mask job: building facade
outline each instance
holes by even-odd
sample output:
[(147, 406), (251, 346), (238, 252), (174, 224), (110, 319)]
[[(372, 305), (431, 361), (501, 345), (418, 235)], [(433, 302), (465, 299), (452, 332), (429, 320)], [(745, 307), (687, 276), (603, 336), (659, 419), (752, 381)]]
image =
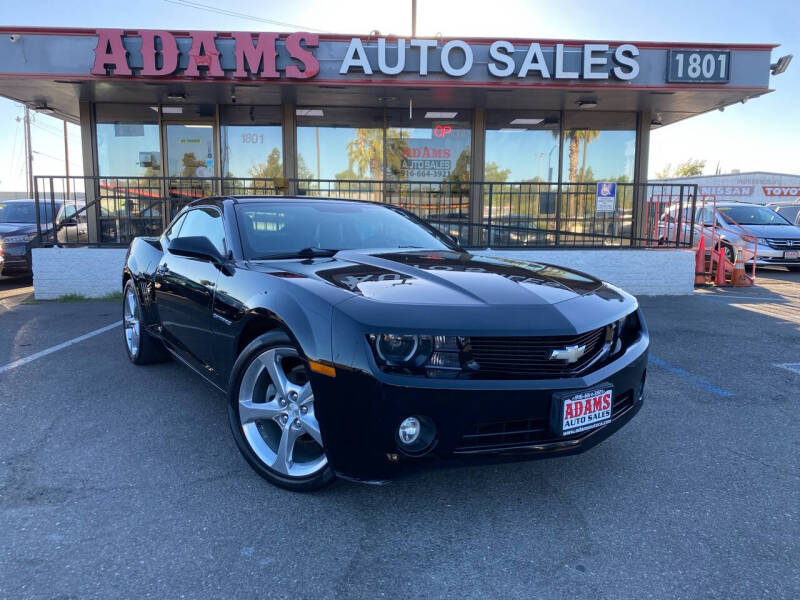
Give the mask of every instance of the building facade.
[(157, 234), (184, 203), (207, 194), (302, 194), (356, 198), (402, 205), (472, 247), (644, 247), (656, 244), (653, 235), (662, 202), (695, 202), (695, 186), (647, 181), (650, 130), (769, 92), (773, 45), (510, 39), (406, 39), (394, 37), (255, 32), (24, 28), (0, 28), (0, 95), (81, 125), (83, 178), (36, 177), (35, 192), (41, 202), (69, 197), (88, 222), (89, 244), (126, 244), (133, 235)]
[(765, 172), (745, 172), (714, 175), (706, 175), (658, 180), (663, 183), (686, 184), (697, 185), (697, 193), (701, 197), (723, 201), (750, 202), (760, 204), (765, 204), (773, 202), (792, 201), (800, 200), (800, 175)]

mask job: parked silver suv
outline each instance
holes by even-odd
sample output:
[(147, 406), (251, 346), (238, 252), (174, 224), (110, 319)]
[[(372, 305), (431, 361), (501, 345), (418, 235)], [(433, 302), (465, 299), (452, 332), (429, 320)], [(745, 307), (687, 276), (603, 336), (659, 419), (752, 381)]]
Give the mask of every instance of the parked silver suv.
[(792, 223), (796, 225), (800, 226), (800, 200), (795, 200), (793, 201), (781, 201), (767, 204), (766, 206), (778, 213)]
[[(694, 215), (695, 243), (699, 242), (699, 234), (704, 235), (707, 248), (711, 248), (713, 227), (716, 223), (716, 238), (713, 242), (714, 246), (721, 244), (729, 260), (733, 262), (740, 248), (745, 262), (750, 263), (755, 259), (757, 266), (785, 266), (793, 270), (800, 270), (800, 227), (795, 226), (777, 212), (761, 205), (731, 202), (717, 202), (715, 215), (713, 205), (697, 207)], [(659, 223), (659, 238), (667, 243), (674, 242), (679, 231), (682, 240), (690, 240), (692, 223), (690, 207), (685, 207), (681, 215), (677, 205), (666, 210)]]

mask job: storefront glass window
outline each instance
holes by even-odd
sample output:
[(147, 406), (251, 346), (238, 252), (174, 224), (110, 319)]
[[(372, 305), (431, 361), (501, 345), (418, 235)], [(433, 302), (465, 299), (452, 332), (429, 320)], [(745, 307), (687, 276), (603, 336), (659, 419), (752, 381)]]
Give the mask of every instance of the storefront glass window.
[(159, 133), (157, 112), (148, 110), (149, 107), (138, 107), (130, 113), (127, 106), (117, 105), (108, 107), (98, 106), (97, 142), (99, 175), (113, 177), (146, 176), (161, 176), (161, 163)]
[(410, 118), (407, 110), (388, 110), (386, 134), (386, 178), (407, 181), (432, 182), (465, 182), (470, 180), (471, 111), (462, 111), (414, 109)]
[(222, 173), (225, 177), (244, 178), (274, 178), (283, 176), (282, 151), (282, 131), (280, 123), (280, 107), (264, 107), (226, 106), (221, 114), (221, 123)]
[(635, 162), (636, 116), (632, 113), (600, 112), (568, 112), (565, 116), (563, 155), (563, 181), (570, 183), (593, 182), (599, 181), (632, 182)]
[(529, 111), (489, 111), (487, 115), (484, 180), (496, 182), (558, 182), (559, 112)]
[(297, 111), (297, 172), (300, 179), (346, 180), (361, 179), (379, 180), (383, 178), (383, 109), (371, 109), (300, 107)]
[(166, 129), (166, 137), (168, 160), (168, 175), (176, 177), (210, 177), (214, 175), (214, 138), (212, 125), (203, 125), (167, 124)]

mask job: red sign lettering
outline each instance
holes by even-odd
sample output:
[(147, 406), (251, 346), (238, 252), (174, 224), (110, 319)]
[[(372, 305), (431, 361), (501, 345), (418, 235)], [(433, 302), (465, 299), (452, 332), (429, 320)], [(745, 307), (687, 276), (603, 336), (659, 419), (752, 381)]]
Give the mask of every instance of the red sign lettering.
[[(141, 35), (142, 41), (142, 51), (143, 67), (140, 75), (156, 77), (167, 76), (173, 73), (177, 67), (179, 54), (177, 44), (174, 36), (170, 33), (166, 31), (142, 31)], [(157, 67), (156, 60), (158, 52), (156, 48), (156, 39), (160, 39), (161, 43), (161, 47), (160, 54), (162, 58), (162, 64), (161, 69)]]
[(97, 29), (98, 41), (95, 50), (95, 62), (90, 72), (94, 75), (107, 75), (106, 67), (113, 67), (113, 75), (119, 75), (128, 76), (132, 74), (127, 62), (127, 51), (124, 46), (122, 40), (123, 31), (120, 29)]

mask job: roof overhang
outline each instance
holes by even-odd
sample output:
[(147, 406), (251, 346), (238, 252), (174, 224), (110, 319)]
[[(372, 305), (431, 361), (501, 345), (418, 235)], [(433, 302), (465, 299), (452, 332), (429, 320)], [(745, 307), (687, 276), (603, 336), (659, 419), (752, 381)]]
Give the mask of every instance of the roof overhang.
[[(155, 104), (171, 103), (168, 96), (183, 95), (187, 103), (247, 104), (266, 105), (293, 102), (299, 105), (405, 107), (411, 99), (416, 107), (567, 110), (577, 109), (579, 99), (596, 101), (595, 111), (651, 111), (663, 125), (768, 93), (772, 45), (715, 44), (471, 38), (420, 40), (358, 36), (275, 33), (14, 28), (0, 28), (0, 95), (34, 106), (45, 106), (61, 117), (77, 121), (79, 101)], [(403, 67), (397, 71), (401, 52)]]

